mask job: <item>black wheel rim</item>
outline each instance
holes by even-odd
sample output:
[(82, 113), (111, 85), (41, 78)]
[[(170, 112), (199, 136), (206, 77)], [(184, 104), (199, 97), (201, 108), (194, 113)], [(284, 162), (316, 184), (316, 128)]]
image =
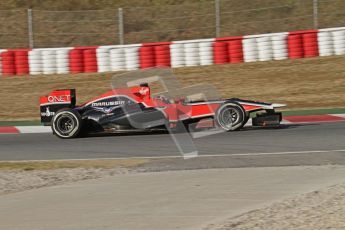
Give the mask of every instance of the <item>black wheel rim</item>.
[(56, 123), (56, 128), (59, 133), (65, 136), (66, 136), (71, 133), (74, 129), (76, 125), (76, 121), (75, 121), (74, 117), (68, 114), (64, 114), (57, 118)]
[(231, 129), (233, 125), (237, 124), (240, 118), (240, 116), (239, 111), (234, 108), (231, 108), (227, 107), (222, 110), (221, 111), (218, 118), (219, 120), (219, 124), (223, 127), (227, 129)]

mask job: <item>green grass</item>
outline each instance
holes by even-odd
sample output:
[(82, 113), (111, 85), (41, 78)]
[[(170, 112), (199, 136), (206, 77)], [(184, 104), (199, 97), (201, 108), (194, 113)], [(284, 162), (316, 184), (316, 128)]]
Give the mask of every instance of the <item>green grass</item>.
[(0, 127), (3, 126), (36, 126), (41, 125), (40, 121), (0, 121)]
[(283, 115), (286, 116), (299, 115), (303, 116), (304, 115), (315, 115), (332, 114), (345, 114), (345, 108), (332, 108), (328, 109), (323, 109), (305, 110), (299, 110), (283, 111)]
[(29, 161), (5, 162), (7, 161), (0, 162), (0, 170), (24, 170), (28, 171), (33, 170), (49, 170), (58, 169), (89, 168), (102, 168), (107, 169), (117, 167), (123, 167), (128, 168), (138, 166), (143, 164), (149, 162), (149, 160), (143, 159), (128, 159), (130, 160), (124, 159), (125, 160), (119, 159), (113, 160), (62, 160), (40, 161)]

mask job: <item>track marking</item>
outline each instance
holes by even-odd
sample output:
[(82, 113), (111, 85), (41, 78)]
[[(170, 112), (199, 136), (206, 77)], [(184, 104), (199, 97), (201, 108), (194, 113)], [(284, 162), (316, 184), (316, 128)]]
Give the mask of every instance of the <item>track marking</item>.
[[(169, 156), (158, 156), (136, 157), (127, 157), (105, 158), (91, 158), (69, 159), (61, 159), (39, 160), (14, 160), (8, 161), (0, 160), (0, 164), (2, 162), (18, 163), (19, 162), (40, 162), (61, 161), (82, 161), (103, 160), (121, 160), (142, 159), (179, 159), (179, 158), (183, 159), (183, 156), (179, 155), (171, 155)], [(199, 155), (195, 158), (219, 157), (244, 156), (255, 156), (276, 155), (284, 155), (295, 154), (316, 153), (328, 153), (345, 152), (345, 149), (341, 149), (339, 150), (325, 150), (303, 151), (297, 151), (279, 152), (275, 152), (265, 153), (267, 152), (259, 153), (241, 153), (229, 154)]]

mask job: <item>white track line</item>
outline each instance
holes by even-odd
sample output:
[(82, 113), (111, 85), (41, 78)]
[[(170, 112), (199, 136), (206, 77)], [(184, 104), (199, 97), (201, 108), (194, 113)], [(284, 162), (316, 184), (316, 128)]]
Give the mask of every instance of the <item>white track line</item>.
[(52, 131), (51, 132), (51, 127), (45, 126), (15, 126), (15, 128), (17, 128), (21, 134), (25, 134), (40, 133), (51, 133)]
[[(137, 157), (127, 157), (105, 158), (92, 158), (70, 159), (61, 159), (39, 160), (21, 160), (1, 161), (0, 159), (0, 163), (3, 162), (11, 162), (15, 163), (20, 162), (39, 162), (60, 161), (82, 161), (103, 160), (120, 160), (141, 159), (176, 159), (180, 158), (184, 159), (182, 155), (177, 155), (175, 156), (171, 155), (169, 156), (159, 156)], [(210, 157), (221, 157), (242, 156), (255, 156), (276, 155), (285, 155), (294, 154), (315, 153), (329, 153), (334, 152), (332, 153), (341, 152), (345, 152), (345, 149), (341, 149), (339, 150), (326, 150), (304, 151), (292, 151), (286, 152), (256, 153), (245, 153), (225, 154), (203, 155), (199, 155), (195, 158), (199, 157), (201, 158)]]
[(338, 117), (345, 118), (345, 114), (330, 114), (330, 115)]

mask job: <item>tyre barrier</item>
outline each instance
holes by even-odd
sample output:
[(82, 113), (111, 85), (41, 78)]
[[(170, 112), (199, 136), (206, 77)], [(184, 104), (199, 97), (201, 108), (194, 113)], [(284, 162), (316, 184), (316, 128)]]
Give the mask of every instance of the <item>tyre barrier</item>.
[(64, 48), (56, 50), (56, 73), (59, 74), (66, 74), (70, 73), (69, 57), (69, 53), (71, 49), (72, 48)]
[(175, 43), (177, 44), (172, 44), (170, 45), (171, 63), (171, 67), (176, 68), (180, 67), (184, 67), (185, 65), (185, 64), (184, 45), (179, 43)]
[(124, 48), (125, 66), (126, 67), (125, 70), (136, 70), (140, 68), (139, 51), (140, 47), (138, 46), (130, 46)]
[(13, 51), (5, 51), (0, 54), (1, 58), (2, 70), (2, 75), (5, 76), (11, 76), (16, 74), (15, 57), (15, 52)]
[(233, 63), (278, 60), (304, 58), (345, 54), (345, 27), (338, 27), (315, 30), (308, 30), (234, 37), (228, 37), (167, 42), (91, 47), (73, 47), (37, 49), (0, 50), (0, 75), (6, 76), (19, 75), (58, 74), (102, 72), (132, 70), (157, 67), (161, 66), (174, 68), (183, 67), (205, 65)]
[(345, 31), (335, 31), (333, 32), (332, 33), (333, 37), (333, 41), (334, 51), (336, 55), (341, 55), (345, 53)]
[(114, 48), (110, 50), (110, 60), (111, 66), (110, 66), (111, 71), (117, 71), (126, 70), (126, 64), (125, 59), (124, 52), (123, 48)]
[(98, 72), (102, 72), (101, 73), (105, 72), (109, 72), (111, 71), (110, 56), (110, 51), (111, 47), (107, 46), (101, 46), (96, 49), (96, 56), (97, 60)]
[(83, 50), (81, 49), (74, 49), (69, 52), (69, 60), (70, 72), (75, 74), (84, 72), (84, 61)]
[(200, 64), (199, 55), (199, 47), (197, 42), (193, 42), (189, 43), (185, 43), (183, 47), (184, 47), (184, 54), (185, 62), (185, 66), (196, 66)]
[(229, 63), (228, 45), (229, 44), (225, 41), (217, 41), (213, 43), (213, 50), (214, 56), (213, 54), (214, 60), (214, 64), (222, 64)]
[(155, 61), (155, 66), (158, 67), (170, 67), (171, 65), (171, 61), (170, 46), (169, 48), (170, 42), (168, 43), (164, 43), (159, 45), (155, 45), (154, 47)]
[(214, 63), (213, 48), (213, 44), (216, 39), (196, 39), (198, 40), (193, 40), (177, 41), (170, 44), (170, 65), (174, 68), (187, 66), (210, 65)]
[(213, 41), (203, 41), (199, 43), (198, 42), (199, 54), (199, 59), (200, 65), (204, 66), (205, 65), (210, 65), (214, 64), (213, 53)]
[(318, 38), (318, 43), (319, 55), (322, 56), (329, 56), (334, 54), (333, 44), (333, 40), (332, 33), (329, 31), (321, 31), (317, 34)]
[(152, 46), (143, 46), (139, 48), (140, 58), (140, 68), (143, 69), (153, 67), (155, 66), (155, 54), (154, 47)]
[(144, 43), (139, 49), (140, 68), (142, 69), (156, 67), (170, 67), (171, 65), (170, 45), (170, 42), (160, 42), (155, 43)]
[(258, 60), (261, 61), (268, 61), (273, 60), (273, 49), (272, 45), (271, 36), (263, 36), (261, 37), (257, 37), (256, 39), (258, 54)]
[(321, 32), (318, 32), (322, 34), (327, 37), (325, 38), (320, 38), (320, 43), (321, 41), (322, 45), (329, 43), (329, 46), (325, 47), (324, 46), (320, 48), (320, 44), (319, 46), (320, 52), (321, 53), (321, 49), (323, 49), (322, 51), (325, 52), (331, 52), (333, 53), (329, 55), (335, 54), (336, 55), (341, 55), (345, 54), (345, 27), (342, 27), (338, 28), (334, 28), (318, 30)]
[(303, 58), (304, 56), (303, 47), (303, 43), (302, 34), (289, 34), (288, 39), (288, 50), (289, 58), (292, 59)]
[(303, 47), (304, 57), (314, 57), (319, 56), (318, 44), (317, 35), (317, 31), (311, 31), (302, 34), (303, 43)]
[(228, 41), (228, 46), (229, 62), (232, 63), (239, 63), (244, 61), (243, 51), (242, 38), (243, 37), (237, 37)]
[(97, 72), (98, 70), (98, 65), (97, 60), (96, 49), (99, 47), (78, 47), (69, 51), (69, 62), (70, 72), (73, 73), (82, 73)]
[(27, 75), (29, 74), (29, 70), (28, 55), (29, 50), (16, 50), (18, 51), (14, 51), (15, 63), (15, 67), (16, 75)]
[(287, 33), (274, 33), (270, 34), (267, 34), (257, 35), (255, 39), (256, 39), (257, 49), (257, 57), (259, 61), (260, 61), (283, 60), (288, 58), (287, 39)]
[(4, 49), (0, 49), (0, 77), (2, 74), (2, 60), (1, 53), (8, 51)]
[(42, 55), (42, 51), (40, 50), (32, 50), (28, 52), (29, 63), (30, 69), (30, 75), (36, 75), (43, 74), (43, 66)]
[(83, 52), (83, 64), (84, 68), (83, 72), (87, 73), (98, 72), (98, 68), (96, 52), (96, 48), (91, 48), (93, 49), (84, 49)]
[(46, 49), (48, 50), (43, 50), (41, 51), (42, 57), (42, 62), (43, 74), (55, 74), (57, 73), (56, 56), (56, 50), (52, 49)]
[(258, 49), (257, 41), (255, 37), (253, 37), (245, 36), (243, 40), (242, 39), (243, 48), (244, 62), (255, 62), (259, 60)]
[(314, 57), (319, 56), (318, 34), (318, 30), (307, 30), (303, 31), (298, 31), (290, 32), (288, 36), (288, 46), (289, 58), (292, 59), (310, 57)]
[(273, 60), (284, 60), (288, 58), (288, 54), (287, 39), (288, 33), (276, 33), (271, 36), (272, 47), (273, 55)]
[(234, 63), (239, 63), (244, 61), (243, 48), (243, 37), (241, 36), (235, 36), (233, 37), (229, 37), (217, 38), (215, 42), (214, 49), (214, 56), (215, 64)]

